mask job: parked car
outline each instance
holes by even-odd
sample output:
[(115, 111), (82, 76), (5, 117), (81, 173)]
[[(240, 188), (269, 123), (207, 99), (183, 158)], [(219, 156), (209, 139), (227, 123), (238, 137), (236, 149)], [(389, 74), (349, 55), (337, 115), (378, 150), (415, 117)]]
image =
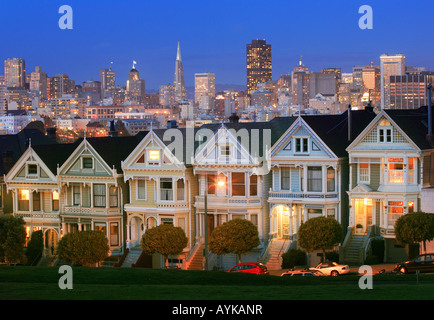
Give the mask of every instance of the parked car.
[(234, 266), (225, 272), (239, 272), (243, 273), (262, 274), (269, 274), (267, 268), (264, 264), (255, 262), (249, 262), (245, 263), (241, 263)]
[(405, 262), (399, 263), (396, 265), (394, 270), (403, 273), (410, 273), (418, 271), (421, 272), (434, 272), (434, 253), (429, 253), (431, 254), (424, 254), (420, 255), (416, 258)]
[(325, 275), (338, 276), (344, 274), (346, 274), (350, 272), (350, 267), (347, 265), (341, 265), (335, 262), (327, 262), (320, 263), (317, 267), (313, 268), (309, 268), (309, 270), (314, 271), (319, 271), (323, 273)]
[(298, 270), (296, 271), (288, 271), (281, 274), (281, 276), (289, 276), (293, 277), (295, 276), (310, 277), (321, 276), (325, 275), (323, 273), (319, 271), (302, 270)]

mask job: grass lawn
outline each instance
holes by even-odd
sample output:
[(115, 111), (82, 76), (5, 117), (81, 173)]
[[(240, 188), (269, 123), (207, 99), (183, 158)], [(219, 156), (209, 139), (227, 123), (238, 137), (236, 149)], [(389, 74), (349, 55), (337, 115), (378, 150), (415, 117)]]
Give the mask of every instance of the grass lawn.
[(417, 283), (416, 275), (374, 275), (373, 290), (363, 290), (358, 287), (359, 275), (348, 275), (337, 277), (298, 278), (242, 274), (232, 274), (216, 271), (205, 272), (201, 271), (167, 270), (160, 270), (136, 268), (95, 268), (73, 267), (73, 290), (60, 289), (58, 283), (63, 274), (59, 274), (57, 267), (32, 267), (18, 266), (12, 267), (0, 266), (0, 300), (7, 300), (430, 300), (434, 299), (434, 275), (421, 274)]

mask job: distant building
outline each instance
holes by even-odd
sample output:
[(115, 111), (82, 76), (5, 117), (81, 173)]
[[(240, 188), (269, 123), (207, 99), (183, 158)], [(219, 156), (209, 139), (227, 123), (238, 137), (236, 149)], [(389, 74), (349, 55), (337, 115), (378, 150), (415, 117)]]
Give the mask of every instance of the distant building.
[(25, 60), (17, 58), (10, 58), (5, 60), (4, 64), (4, 68), (5, 82), (6, 87), (18, 87), (25, 88)]
[(75, 92), (75, 81), (70, 79), (68, 75), (64, 74), (57, 74), (52, 77), (47, 78), (47, 99), (59, 98), (63, 96), (65, 94), (71, 94)]
[(101, 88), (103, 91), (106, 90), (110, 90), (115, 88), (115, 73), (111, 68), (109, 69), (100, 69), (99, 72), (99, 80), (101, 84)]
[(368, 100), (371, 100), (372, 105), (379, 105), (381, 102), (381, 77), (380, 68), (371, 64), (370, 66), (366, 66), (362, 69), (363, 91), (364, 95), (368, 94)]
[(139, 78), (139, 72), (135, 67), (133, 62), (133, 68), (129, 71), (126, 89), (127, 99), (131, 101), (142, 102), (144, 101), (145, 95), (145, 80)]
[(144, 118), (142, 119), (123, 119), (122, 122), (123, 122), (125, 127), (130, 135), (135, 135), (140, 132), (142, 131), (146, 131), (150, 130), (151, 127), (157, 128), (159, 126), (159, 122), (153, 119)]
[(8, 114), (10, 115), (0, 117), (0, 132), (7, 132), (7, 134), (15, 134), (19, 132), (27, 126), (30, 122), (35, 121), (43, 121), (41, 117), (40, 116), (30, 115), (18, 115)]
[[(390, 102), (389, 109), (417, 109), (422, 106), (427, 106), (428, 103), (427, 86), (434, 83), (434, 72), (419, 72), (421, 73), (416, 73), (401, 75), (396, 75), (390, 76)], [(431, 100), (431, 104), (433, 105), (434, 100)], [(433, 99), (433, 95), (431, 95), (431, 99)]]
[(195, 73), (195, 102), (199, 104), (199, 108), (208, 110), (212, 108), (212, 101), (215, 97), (215, 73)]
[(307, 67), (303, 65), (302, 58), (300, 58), (299, 64), (294, 68), (291, 75), (292, 77), (292, 90), (294, 94), (294, 103), (298, 105), (303, 105), (301, 106), (307, 107), (309, 102), (310, 83), (311, 73)]
[(2, 116), (6, 115), (7, 111), (7, 101), (6, 94), (7, 90), (5, 84), (4, 76), (0, 76), (0, 116)]
[(175, 64), (174, 86), (175, 90), (175, 101), (178, 102), (182, 101), (187, 99), (185, 84), (184, 79), (183, 66), (181, 56), (180, 45), (179, 41), (178, 43), (177, 54)]
[(387, 54), (380, 55), (381, 88), (381, 110), (390, 108), (390, 76), (395, 75), (405, 75), (405, 56), (402, 54), (391, 55)]
[(82, 83), (82, 91), (81, 96), (86, 99), (88, 103), (90, 103), (94, 104), (100, 102), (102, 99), (102, 86), (100, 81), (95, 81), (91, 80)]
[(61, 97), (50, 99), (47, 104), (46, 108), (48, 108), (50, 117), (54, 119), (69, 119), (77, 117), (84, 117), (84, 106), (87, 101), (83, 98), (78, 98), (71, 94), (66, 94)]
[(162, 85), (159, 88), (159, 104), (163, 106), (170, 106), (174, 104), (175, 102), (175, 89), (173, 85), (169, 83), (168, 84)]
[(252, 40), (251, 43), (246, 45), (247, 74), (247, 89), (248, 93), (255, 89), (257, 84), (269, 81), (272, 79), (272, 66), (271, 49), (271, 45), (267, 44), (265, 40)]
[(43, 100), (47, 99), (47, 90), (48, 78), (46, 73), (41, 71), (41, 67), (40, 66), (36, 66), (34, 71), (30, 73), (30, 83), (29, 87), (30, 91), (34, 91), (38, 93), (40, 98), (45, 99)]

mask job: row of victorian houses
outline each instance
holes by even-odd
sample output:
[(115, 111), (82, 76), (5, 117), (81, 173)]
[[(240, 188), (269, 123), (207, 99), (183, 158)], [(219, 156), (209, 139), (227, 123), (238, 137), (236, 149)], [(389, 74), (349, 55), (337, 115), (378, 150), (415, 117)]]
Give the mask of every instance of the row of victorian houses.
[[(181, 227), (189, 239), (187, 247), (177, 261), (185, 269), (193, 268), (193, 261), (202, 261), (205, 234), (210, 234), (214, 228), (232, 219), (247, 219), (257, 226), (261, 242), (245, 259), (269, 263), (290, 248), (297, 248), (297, 231), (302, 223), (313, 217), (324, 216), (338, 219), (347, 234), (339, 249), (340, 262), (362, 264), (368, 253), (370, 241), (375, 238), (385, 239), (386, 261), (396, 261), (406, 257), (404, 248), (395, 242), (394, 224), (401, 215), (422, 209), (424, 198), (434, 197), (430, 187), (434, 186), (434, 146), (432, 138), (432, 126), (426, 106), (416, 110), (386, 110), (376, 113), (368, 107), (364, 110), (349, 110), (339, 115), (312, 115), (276, 118), (268, 122), (241, 123), (236, 121), (193, 128), (152, 129), (129, 137), (84, 138), (68, 144), (59, 144), (36, 131), (23, 130), (20, 134), (0, 137), (1, 158), (1, 210), (24, 219), (28, 236), (35, 230), (42, 230), (48, 255), (64, 234), (80, 230), (100, 230), (106, 233), (112, 255), (140, 246), (141, 236), (150, 228), (165, 223)], [(226, 269), (236, 262), (233, 255), (217, 256), (210, 253), (208, 266)]]

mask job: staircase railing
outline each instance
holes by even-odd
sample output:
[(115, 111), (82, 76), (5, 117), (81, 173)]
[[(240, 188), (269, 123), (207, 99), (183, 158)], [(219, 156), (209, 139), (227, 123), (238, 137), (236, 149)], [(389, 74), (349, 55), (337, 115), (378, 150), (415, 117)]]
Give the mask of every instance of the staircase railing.
[(123, 254), (118, 262), (113, 264), (113, 267), (121, 267), (123, 263), (125, 260), (125, 259), (129, 252), (129, 248), (127, 248), (125, 249)]
[(267, 245), (262, 255), (258, 258), (258, 262), (265, 264), (266, 264), (270, 257), (270, 252), (273, 240), (272, 238), (271, 240), (269, 240)]

